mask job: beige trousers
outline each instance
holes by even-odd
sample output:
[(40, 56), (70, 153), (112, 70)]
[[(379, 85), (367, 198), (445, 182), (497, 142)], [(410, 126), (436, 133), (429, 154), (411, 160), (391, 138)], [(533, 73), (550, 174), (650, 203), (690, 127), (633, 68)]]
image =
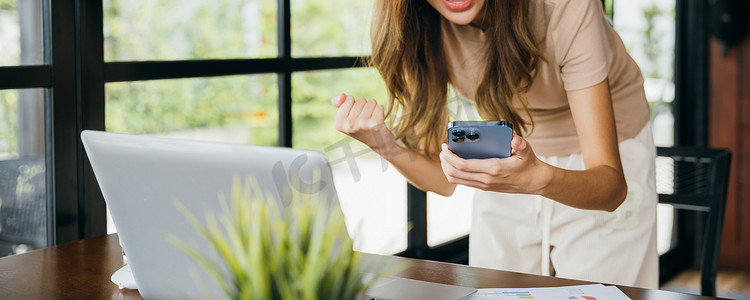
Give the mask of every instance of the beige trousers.
[[(474, 197), (472, 227), (470, 238), (470, 265), (475, 266), (598, 282), (658, 289), (658, 256), (656, 248), (656, 209), (657, 199), (654, 174), (655, 148), (649, 122), (635, 138), (620, 142), (619, 147), (628, 189), (626, 200), (615, 212), (576, 209), (537, 195), (504, 194), (477, 190)], [(580, 170), (585, 169), (581, 153), (565, 156), (540, 158), (546, 162), (565, 169)]]

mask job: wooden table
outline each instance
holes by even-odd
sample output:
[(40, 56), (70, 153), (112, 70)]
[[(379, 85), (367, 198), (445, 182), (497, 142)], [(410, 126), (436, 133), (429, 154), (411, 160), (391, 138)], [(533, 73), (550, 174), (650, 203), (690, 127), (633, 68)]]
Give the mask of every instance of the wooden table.
[[(142, 299), (138, 291), (120, 290), (110, 280), (111, 274), (123, 265), (121, 251), (116, 233), (112, 234), (73, 242), (10, 257), (0, 258), (0, 299)], [(372, 259), (383, 259), (388, 263), (396, 264), (407, 260), (411, 261), (410, 267), (397, 276), (420, 280), (480, 288), (514, 287), (518, 288), (588, 284), (588, 282), (494, 270), (437, 262), (385, 256), (367, 255)], [(620, 289), (632, 299), (719, 299), (717, 298), (690, 295), (658, 290), (651, 290), (621, 286)]]

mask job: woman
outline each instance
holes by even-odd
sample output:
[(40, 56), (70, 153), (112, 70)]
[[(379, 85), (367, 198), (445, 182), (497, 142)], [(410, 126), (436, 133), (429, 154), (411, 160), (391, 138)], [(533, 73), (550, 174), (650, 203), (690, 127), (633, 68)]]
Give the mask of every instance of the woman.
[[(655, 243), (655, 214), (656, 196), (653, 170), (655, 151), (640, 71), (603, 15), (600, 0), (425, 0), (378, 0), (372, 25), (372, 62), (385, 80), (390, 96), (387, 110), (374, 101), (341, 94), (331, 100), (339, 109), (334, 127), (369, 146), (393, 165), (416, 187), (443, 195), (450, 195), (458, 184), (476, 188), (470, 243), (470, 265), (601, 282), (656, 288), (658, 283), (658, 259)], [(486, 120), (508, 120), (515, 126), (511, 157), (503, 159), (463, 160), (446, 147), (446, 125), (450, 120), (447, 99), (450, 86)], [(390, 129), (384, 124), (388, 115)]]

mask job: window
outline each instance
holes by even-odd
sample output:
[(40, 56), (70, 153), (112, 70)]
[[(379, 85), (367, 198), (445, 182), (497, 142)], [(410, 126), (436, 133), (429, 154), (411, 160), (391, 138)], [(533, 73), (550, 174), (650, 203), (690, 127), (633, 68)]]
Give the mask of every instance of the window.
[(370, 12), (374, 1), (339, 1), (334, 4), (330, 1), (308, 0), (296, 0), (291, 2), (291, 52), (294, 57), (319, 57), (342, 56), (364, 56), (370, 54), (369, 26), (370, 22)]
[(427, 244), (431, 247), (435, 247), (467, 235), (471, 229), (472, 207), (474, 190), (463, 186), (457, 186), (454, 194), (449, 197), (445, 197), (432, 193), (427, 193)]
[(0, 256), (25, 252), (29, 250), (47, 247), (47, 219), (46, 168), (44, 150), (44, 98), (45, 93), (43, 89), (24, 89), (22, 90), (0, 90)]
[(113, 0), (103, 0), (104, 24), (104, 48), (106, 61), (140, 61), (206, 59), (265, 58), (277, 56), (276, 13), (277, 4), (273, 1), (211, 1), (191, 0), (187, 1), (159, 0), (154, 1), (144, 0), (133, 1)]
[(675, 97), (674, 78), (675, 16), (675, 0), (660, 0), (658, 1), (617, 1), (614, 6), (616, 14), (613, 20), (615, 29), (620, 35), (629, 53), (640, 67), (645, 81), (644, 86), (647, 98), (651, 106), (654, 137), (657, 146), (672, 146), (674, 142), (674, 119), (671, 106)]
[(43, 50), (41, 1), (29, 1), (5, 0), (0, 2), (0, 44), (4, 45), (0, 49), (0, 66), (29, 65), (38, 65), (43, 64)]
[(277, 86), (275, 76), (267, 75), (240, 75), (221, 77), (197, 78), (110, 83), (106, 85), (105, 126), (107, 131), (123, 133), (144, 134), (241, 144), (276, 145), (278, 138)]
[(16, 74), (23, 74), (22, 78), (13, 78), (0, 71), (0, 77), (4, 82), (0, 88), (0, 257), (48, 246), (49, 241), (48, 230), (50, 214), (48, 210), (47, 133), (45, 115), (48, 111), (47, 104), (48, 91), (44, 87), (49, 84), (48, 68), (44, 66), (42, 27), (42, 1), (0, 1), (0, 46), (0, 67), (7, 66)]

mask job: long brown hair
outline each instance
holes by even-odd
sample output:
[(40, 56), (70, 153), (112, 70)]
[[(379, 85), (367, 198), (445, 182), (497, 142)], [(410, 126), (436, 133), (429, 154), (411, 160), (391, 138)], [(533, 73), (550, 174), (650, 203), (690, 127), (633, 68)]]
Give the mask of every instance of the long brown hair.
[[(376, 67), (385, 81), (389, 96), (387, 115), (396, 138), (408, 148), (416, 150), (430, 156), (438, 152), (440, 143), (444, 142), (447, 123), (449, 119), (446, 99), (449, 73), (444, 55), (441, 33), (441, 15), (425, 0), (377, 0), (375, 6), (371, 29), (372, 51), (370, 64)], [(529, 16), (529, 0), (486, 0), (482, 13), (488, 26), (485, 32), (489, 43), (486, 54), (486, 67), (484, 76), (477, 89), (475, 99), (478, 111), (483, 118), (512, 121), (518, 134), (527, 132), (527, 125), (534, 126), (526, 102), (525, 95), (533, 80), (537, 63), (542, 58), (531, 30)], [(516, 107), (521, 109), (528, 119), (522, 118)]]

